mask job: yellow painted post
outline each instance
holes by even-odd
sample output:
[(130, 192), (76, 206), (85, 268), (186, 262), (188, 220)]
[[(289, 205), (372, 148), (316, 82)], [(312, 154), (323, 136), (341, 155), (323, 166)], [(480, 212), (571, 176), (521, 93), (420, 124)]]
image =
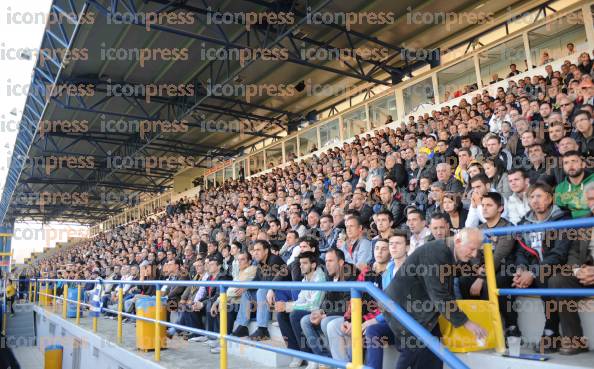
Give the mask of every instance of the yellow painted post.
[(358, 369), (363, 367), (363, 347), (362, 324), (362, 301), (360, 292), (356, 290), (351, 290), (351, 330), (352, 352), (352, 361), (349, 366), (350, 369)]
[(118, 290), (118, 317), (117, 338), (117, 343), (120, 344), (122, 343), (122, 321), (123, 299), (123, 286), (121, 285)]
[(93, 332), (96, 333), (97, 331), (97, 317), (93, 317)]
[(47, 282), (42, 282), (40, 285), (40, 292), (39, 296), (40, 304), (42, 307), (46, 307), (48, 304), (48, 297), (41, 294), (46, 293), (50, 292), (48, 291), (47, 290)]
[[(155, 361), (160, 361), (161, 338), (160, 325), (155, 321), (155, 353), (154, 355)], [(161, 290), (159, 286), (157, 286), (156, 293), (155, 317), (155, 320), (160, 320), (161, 302)]]
[[(3, 297), (3, 302), (2, 300), (3, 305), (3, 309), (2, 328), (2, 335), (5, 336), (6, 336), (7, 315), (7, 301), (6, 292)], [(7, 289), (6, 286), (7, 288), (6, 280), (3, 281), (4, 287), (4, 291), (8, 290)]]
[(227, 344), (226, 340), (228, 319), (227, 314), (227, 298), (226, 287), (221, 287), (219, 302), (220, 318), (220, 369), (227, 369)]
[(62, 313), (63, 319), (67, 319), (67, 304), (68, 288), (68, 284), (66, 283), (64, 283), (63, 294), (63, 298)]
[(493, 320), (494, 332), (496, 340), (496, 352), (500, 353), (504, 353), (506, 349), (502, 322), (499, 310), (499, 304), (498, 299), (499, 291), (496, 284), (496, 273), (494, 267), (494, 261), (493, 257), (492, 244), (488, 243), (484, 245), (484, 250), (485, 266), (486, 272), (489, 303), (491, 307), (491, 315)]
[(81, 294), (82, 288), (81, 284), (78, 284), (77, 287), (77, 301), (76, 320), (76, 324), (79, 325), (80, 325), (80, 321), (81, 305)]
[(56, 303), (57, 287), (57, 283), (55, 280), (53, 283), (53, 304), (52, 302), (53, 308), (54, 313), (56, 310)]
[(33, 291), (32, 289), (33, 285), (31, 280), (29, 280), (29, 293), (28, 295), (29, 303), (32, 303), (32, 291)]

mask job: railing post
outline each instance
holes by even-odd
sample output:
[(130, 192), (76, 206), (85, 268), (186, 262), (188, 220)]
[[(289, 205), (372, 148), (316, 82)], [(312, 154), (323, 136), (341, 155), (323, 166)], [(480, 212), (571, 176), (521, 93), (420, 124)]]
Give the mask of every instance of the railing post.
[(52, 309), (54, 313), (56, 310), (56, 304), (57, 286), (57, 282), (55, 281), (53, 281), (53, 298)]
[(120, 286), (118, 290), (118, 316), (117, 337), (117, 342), (118, 344), (122, 344), (122, 321), (123, 299), (123, 285), (120, 285)]
[(68, 283), (66, 282), (64, 283), (63, 294), (63, 300), (62, 313), (63, 319), (67, 319), (67, 309)]
[(220, 291), (219, 305), (220, 315), (220, 369), (227, 369), (227, 344), (226, 340), (227, 330), (227, 318), (228, 320), (227, 311), (227, 296), (226, 287), (221, 286)]
[(33, 286), (32, 300), (33, 304), (36, 304), (37, 302), (37, 279), (35, 279)]
[(3, 282), (3, 289), (5, 292), (3, 296), (2, 305), (2, 310), (3, 314), (2, 321), (2, 336), (6, 336), (7, 315), (7, 298), (6, 294), (7, 286), (7, 280), (5, 279), (1, 282)]
[(161, 302), (161, 290), (159, 285), (157, 285), (156, 292), (155, 316), (155, 321), (156, 319), (155, 326), (155, 353), (154, 355), (155, 361), (160, 361), (161, 338), (160, 325), (158, 322), (160, 320)]
[(45, 301), (45, 300), (42, 295), (44, 288), (44, 283), (43, 281), (39, 283), (38, 300), (38, 302), (39, 306), (44, 307)]
[(498, 295), (499, 295), (496, 283), (496, 273), (494, 269), (494, 262), (492, 248), (492, 243), (486, 243), (483, 248), (487, 281), (487, 285), (489, 301), (489, 305), (491, 306), (491, 315), (493, 320), (494, 332), (496, 340), (496, 351), (499, 353), (504, 353), (506, 349), (502, 323), (499, 308)]
[(81, 305), (81, 293), (82, 287), (80, 283), (78, 284), (77, 285), (77, 295), (76, 320), (76, 324), (79, 325), (80, 325), (80, 321)]
[(350, 369), (360, 369), (363, 365), (363, 348), (362, 325), (362, 305), (361, 294), (358, 290), (352, 289), (351, 292), (351, 330), (352, 352), (352, 361), (349, 366)]

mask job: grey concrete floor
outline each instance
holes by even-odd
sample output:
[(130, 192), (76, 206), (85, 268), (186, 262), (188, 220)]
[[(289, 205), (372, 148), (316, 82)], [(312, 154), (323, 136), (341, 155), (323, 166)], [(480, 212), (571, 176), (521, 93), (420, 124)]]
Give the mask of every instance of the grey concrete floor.
[[(188, 368), (197, 369), (210, 369), (219, 368), (220, 355), (210, 353), (210, 349), (205, 343), (194, 343), (186, 341), (176, 336), (172, 339), (168, 341), (168, 349), (161, 349), (161, 359), (160, 363), (164, 368), (171, 369), (184, 369)], [(133, 353), (146, 359), (154, 360), (154, 351), (144, 352), (136, 349), (136, 328), (134, 323), (123, 323), (123, 342), (121, 346)], [(109, 342), (115, 343), (117, 336), (117, 320), (106, 319), (101, 316), (98, 320), (98, 325), (97, 334)], [(255, 369), (262, 368), (264, 369), (271, 368), (257, 363), (252, 362), (240, 357), (228, 355), (228, 369)], [(88, 312), (85, 312), (81, 318), (80, 322), (80, 326), (92, 332), (92, 318), (88, 318)], [(59, 303), (57, 312), (61, 312), (61, 306)], [(75, 319), (68, 319), (70, 322), (75, 323)], [(49, 307), (47, 310), (51, 312), (53, 308)]]

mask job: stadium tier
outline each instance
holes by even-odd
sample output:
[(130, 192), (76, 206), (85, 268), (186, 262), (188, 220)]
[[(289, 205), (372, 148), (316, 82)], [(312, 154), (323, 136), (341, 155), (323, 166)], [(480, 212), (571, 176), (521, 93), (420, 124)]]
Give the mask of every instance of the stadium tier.
[[(41, 368), (346, 368), (350, 369), (591, 368), (594, 357), (594, 171), (594, 2), (590, 1), (365, 1), (147, 1), (53, 0), (0, 203), (0, 258), (2, 270), (2, 367)], [(33, 255), (23, 264), (14, 264), (15, 241), (24, 233), (21, 220), (74, 222), (87, 226), (90, 234)]]

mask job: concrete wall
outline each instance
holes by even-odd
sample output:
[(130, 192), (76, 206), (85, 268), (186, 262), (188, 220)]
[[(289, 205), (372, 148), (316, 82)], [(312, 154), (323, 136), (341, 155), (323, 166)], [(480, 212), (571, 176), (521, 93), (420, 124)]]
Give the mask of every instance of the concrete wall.
[[(152, 369), (162, 368), (160, 365), (142, 358), (105, 340), (100, 337), (58, 317), (45, 313), (43, 309), (35, 306), (37, 334), (37, 347), (44, 354), (46, 346), (58, 344), (64, 347), (62, 369), (84, 369), (88, 368), (99, 369), (131, 369), (135, 368)], [(73, 366), (77, 340), (80, 344), (80, 366)]]

